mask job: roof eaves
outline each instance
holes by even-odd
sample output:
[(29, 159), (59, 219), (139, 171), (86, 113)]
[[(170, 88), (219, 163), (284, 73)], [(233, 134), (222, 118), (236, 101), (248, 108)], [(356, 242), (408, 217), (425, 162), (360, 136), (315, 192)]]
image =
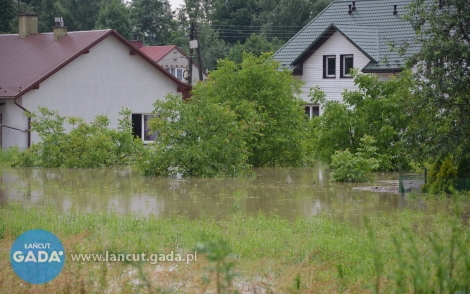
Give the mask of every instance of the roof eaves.
[[(332, 30), (338, 31), (339, 32), (352, 44), (360, 51), (372, 61), (377, 63), (377, 60), (364, 50), (355, 42), (344, 32), (333, 23), (331, 23), (306, 49), (305, 49), (299, 56), (298, 54), (297, 58), (290, 64), (295, 66), (297, 62), (303, 58), (305, 54), (307, 54), (311, 52), (309, 52), (319, 40), (324, 40), (322, 39), (326, 37), (330, 38), (332, 36), (328, 33)], [(315, 52), (310, 53), (312, 54)]]
[(76, 53), (46, 74), (28, 86), (13, 97), (11, 98), (17, 98), (22, 96), (26, 93), (33, 89), (38, 85), (81, 55), (93, 47), (104, 39), (110, 35), (114, 36), (120, 41), (134, 51), (145, 60), (151, 64), (169, 78), (179, 85), (177, 90), (182, 92), (189, 91), (193, 88), (189, 84), (182, 82), (174, 76), (168, 72), (162, 67), (141, 51), (133, 46), (129, 41), (113, 30), (109, 29), (110, 30), (102, 30), (107, 32), (105, 33)]
[(34, 88), (45, 80), (64, 67), (87, 51), (95, 45), (100, 42), (104, 39), (111, 34), (112, 34), (113, 30), (109, 29), (111, 30), (102, 30), (106, 32), (88, 45), (57, 66), (37, 80), (32, 83), (13, 97), (14, 99), (18, 98), (22, 96)]
[[(332, 1), (328, 6), (323, 9), (319, 14), (307, 24), (292, 37), (280, 48), (272, 55), (275, 56), (276, 56), (278, 52), (279, 52), (292, 41), (296, 39), (296, 37), (309, 27), (311, 23), (312, 23), (317, 20), (317, 18), (321, 17), (322, 14), (326, 11), (333, 5), (335, 1)], [(294, 63), (293, 61), (292, 64)]]
[(338, 31), (351, 43), (360, 51), (370, 59), (371, 61), (376, 62), (377, 62), (376, 58), (373, 57), (360, 46), (349, 37), (348, 35), (335, 25), (333, 24), (330, 25), (333, 26)]
[[(161, 60), (169, 54), (175, 47), (178, 48), (176, 45), (173, 45), (160, 57), (161, 58), (155, 61), (157, 62)], [(181, 51), (177, 49), (177, 50), (181, 52)]]

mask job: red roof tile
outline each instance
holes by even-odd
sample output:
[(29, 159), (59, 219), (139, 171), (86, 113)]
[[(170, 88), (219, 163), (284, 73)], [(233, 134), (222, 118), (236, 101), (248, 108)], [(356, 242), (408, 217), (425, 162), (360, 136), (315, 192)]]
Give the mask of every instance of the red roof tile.
[(165, 56), (172, 50), (177, 46), (173, 45), (171, 45), (167, 46), (144, 46), (139, 49), (153, 60), (157, 62), (159, 61)]
[(191, 87), (187, 84), (180, 81), (147, 56), (134, 47), (126, 40), (121, 36), (112, 30), (98, 30), (94, 31), (68, 32), (66, 36), (55, 42), (53, 33), (44, 33), (31, 35), (25, 38), (21, 38), (16, 34), (0, 35), (0, 98), (17, 98), (33, 88), (53, 74), (58, 70), (66, 65), (108, 36), (113, 35), (160, 71), (180, 86), (179, 89), (186, 97)]

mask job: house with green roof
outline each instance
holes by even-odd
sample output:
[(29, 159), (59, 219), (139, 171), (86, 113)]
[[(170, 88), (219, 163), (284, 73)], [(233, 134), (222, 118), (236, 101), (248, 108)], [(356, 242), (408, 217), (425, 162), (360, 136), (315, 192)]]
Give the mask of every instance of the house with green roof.
[[(305, 111), (310, 117), (321, 114), (321, 105), (309, 104), (308, 96), (310, 88), (317, 86), (325, 93), (328, 100), (342, 101), (342, 93), (345, 89), (352, 90), (356, 89), (353, 79), (350, 74), (350, 68), (358, 68), (359, 72), (377, 74), (381, 80), (389, 79), (391, 75), (401, 71), (406, 57), (417, 52), (420, 48), (416, 41), (416, 36), (411, 24), (402, 19), (411, 0), (363, 0), (353, 1), (337, 0), (333, 2), (275, 53), (273, 59), (280, 61), (282, 67), (293, 70), (293, 75), (304, 81), (302, 98), (306, 102)], [(406, 54), (402, 55), (395, 51), (391, 50), (391, 43), (397, 47), (406, 46)]]

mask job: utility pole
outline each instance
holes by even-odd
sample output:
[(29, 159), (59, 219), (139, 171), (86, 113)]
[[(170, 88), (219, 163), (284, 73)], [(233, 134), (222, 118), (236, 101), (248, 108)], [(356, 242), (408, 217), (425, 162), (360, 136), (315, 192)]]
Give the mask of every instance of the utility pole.
[(188, 82), (191, 86), (192, 82), (192, 77), (193, 59), (193, 48), (194, 46), (192, 44), (194, 37), (194, 25), (193, 21), (191, 21), (190, 28), (190, 44), (189, 59), (188, 78)]
[[(201, 52), (199, 44), (198, 43), (197, 50), (198, 57), (199, 73), (199, 81), (203, 81), (203, 74), (202, 72), (203, 70), (201, 56)], [(196, 31), (195, 36), (197, 43), (198, 41), (198, 35), (197, 28), (196, 26)]]

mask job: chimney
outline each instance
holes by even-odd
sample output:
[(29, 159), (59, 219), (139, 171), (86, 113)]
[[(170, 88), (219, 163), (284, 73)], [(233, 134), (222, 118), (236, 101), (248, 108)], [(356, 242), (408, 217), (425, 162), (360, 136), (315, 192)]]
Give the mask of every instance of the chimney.
[(138, 36), (135, 32), (133, 35), (133, 40), (129, 40), (129, 41), (132, 45), (135, 48), (139, 48), (143, 47), (143, 41), (138, 39)]
[(349, 6), (348, 14), (351, 14), (352, 12), (351, 6), (349, 3), (348, 7)]
[(355, 2), (357, 1), (352, 1), (352, 11), (355, 11), (356, 9)]
[(55, 17), (55, 26), (53, 27), (53, 31), (54, 39), (55, 41), (59, 40), (65, 36), (67, 35), (67, 28), (68, 27), (64, 26), (63, 18), (61, 17)]
[(38, 34), (38, 17), (37, 15), (33, 15), (21, 14), (23, 15), (19, 15), (19, 29), (18, 33), (20, 38), (25, 38), (32, 34)]
[(393, 15), (396, 15), (398, 13), (397, 10), (397, 5), (393, 5), (394, 8)]

